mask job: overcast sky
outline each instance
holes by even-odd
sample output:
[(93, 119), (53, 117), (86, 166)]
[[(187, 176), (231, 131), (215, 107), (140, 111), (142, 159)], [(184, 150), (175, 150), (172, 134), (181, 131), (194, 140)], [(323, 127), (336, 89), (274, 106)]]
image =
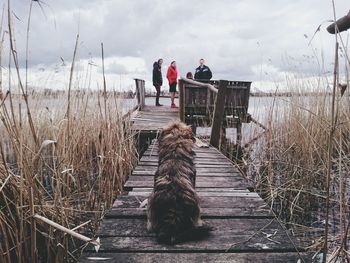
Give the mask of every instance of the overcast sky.
[[(326, 20), (333, 19), (332, 0), (222, 0), (218, 1), (208, 0), (122, 0), (40, 0), (41, 6), (33, 2), (29, 41), (30, 86), (66, 89), (69, 77), (69, 68), (72, 58), (76, 35), (80, 35), (79, 40), (75, 84), (81, 87), (88, 87), (90, 78), (90, 88), (96, 88), (101, 78), (101, 42), (104, 42), (107, 85), (111, 88), (130, 88), (132, 78), (142, 78), (151, 81), (152, 63), (159, 58), (164, 58), (163, 77), (166, 72), (166, 68), (172, 60), (176, 59), (181, 77), (196, 68), (199, 58), (204, 58), (212, 71), (215, 79), (242, 80), (254, 81), (253, 88), (266, 90), (271, 88), (271, 83), (283, 83), (287, 75), (296, 74), (307, 78), (320, 73), (319, 63), (323, 55), (326, 73), (332, 69), (332, 57), (334, 53), (334, 36), (328, 34), (325, 29), (329, 23), (325, 22), (311, 43), (309, 43), (317, 27)], [(17, 51), (22, 65), (24, 65), (26, 31), (30, 0), (11, 0)], [(350, 4), (349, 0), (335, 0), (337, 17), (341, 17), (349, 12)], [(4, 63), (7, 63), (8, 51), (8, 43), (5, 37)], [(6, 65), (3, 74), (6, 79), (8, 71)], [(342, 36), (346, 42), (347, 33), (343, 33)]]

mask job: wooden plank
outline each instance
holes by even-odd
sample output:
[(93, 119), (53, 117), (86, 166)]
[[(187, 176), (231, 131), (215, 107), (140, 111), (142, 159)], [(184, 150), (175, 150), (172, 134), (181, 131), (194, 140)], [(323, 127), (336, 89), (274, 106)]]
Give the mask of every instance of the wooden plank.
[[(243, 207), (239, 208), (201, 208), (201, 215), (202, 219), (213, 218), (245, 218), (243, 219), (252, 218), (273, 218), (274, 216), (268, 208), (252, 208)], [(146, 219), (146, 209), (136, 208), (113, 208), (106, 214), (105, 218), (141, 218)]]
[[(217, 165), (210, 166), (210, 165), (205, 166), (201, 165), (196, 165), (196, 169), (197, 173), (201, 173), (205, 172), (210, 173), (234, 173), (239, 174), (239, 172), (237, 168), (232, 166), (229, 166), (221, 167)], [(144, 166), (139, 166), (135, 167), (134, 171), (153, 171), (157, 169), (157, 166), (155, 165), (142, 165)]]
[(215, 105), (214, 112), (212, 127), (211, 131), (210, 144), (215, 147), (218, 148), (220, 143), (223, 118), (225, 107), (225, 103), (226, 89), (228, 84), (228, 80), (220, 80), (219, 85), (218, 93), (216, 97), (216, 101)]
[[(216, 164), (218, 163), (232, 166), (233, 165), (232, 162), (231, 162), (225, 158), (213, 158), (213, 159), (201, 157), (195, 157), (194, 161), (197, 165), (198, 163), (211, 164)], [(139, 160), (142, 162), (158, 162), (158, 157), (154, 156), (150, 157), (148, 156), (144, 156)]]
[[(196, 192), (203, 192), (207, 193), (212, 192), (228, 192), (240, 194), (246, 193), (257, 194), (254, 192), (252, 192), (246, 189), (242, 189), (226, 188), (218, 188), (212, 187), (210, 188), (200, 188), (196, 189)], [(140, 192), (151, 191), (154, 189), (152, 188), (138, 188), (132, 191), (134, 193), (139, 191)]]
[[(229, 187), (230, 188), (232, 187), (238, 189), (247, 189), (251, 187), (243, 181), (237, 181), (228, 183), (224, 182), (218, 182), (214, 180), (210, 181), (199, 181), (199, 179), (202, 177), (198, 177), (198, 181), (197, 183), (196, 181), (196, 188), (203, 188), (212, 187), (225, 188)], [(141, 188), (149, 187), (153, 187), (153, 180), (135, 181), (131, 181), (129, 180), (125, 183), (124, 187), (127, 189), (136, 188), (143, 187)], [(149, 177), (144, 177), (147, 178)]]
[[(239, 178), (243, 178), (241, 174), (236, 171), (230, 172), (220, 172), (218, 173), (214, 172), (206, 171), (203, 169), (199, 171), (197, 168), (197, 173), (196, 177), (200, 177), (207, 176), (215, 177), (219, 176), (226, 177), (224, 176), (230, 177), (234, 176)], [(154, 168), (152, 169), (148, 169), (146, 170), (141, 168), (139, 168), (143, 170), (137, 170), (133, 171), (132, 175), (149, 176), (154, 176), (157, 170), (157, 167), (155, 166), (148, 166)]]
[[(198, 191), (198, 196), (203, 197), (226, 197), (230, 196), (239, 197), (253, 197), (260, 198), (260, 197), (257, 193), (251, 192), (243, 193), (227, 192), (221, 191), (223, 192), (211, 192), (213, 191), (208, 192), (204, 191), (200, 191), (199, 193)], [(127, 194), (130, 196), (141, 196), (148, 197), (151, 193), (153, 191), (142, 191), (144, 192), (138, 191), (132, 191)], [(223, 188), (221, 189), (225, 189), (227, 188)]]
[[(84, 253), (80, 261), (82, 263), (102, 262), (111, 263), (187, 263), (200, 262), (241, 263), (245, 262), (258, 263), (264, 263), (268, 262), (275, 263), (294, 263), (298, 262), (299, 257), (297, 253), (293, 252), (281, 253), (276, 252), (264, 253), (187, 253), (140, 253), (142, 252), (134, 253), (97, 253), (91, 252), (89, 253)], [(304, 262), (311, 263), (312, 261), (312, 253), (302, 253), (301, 256)], [(98, 257), (99, 261), (96, 261)]]
[[(295, 252), (295, 249), (289, 241), (286, 235), (277, 233), (272, 241), (264, 236), (258, 235), (254, 235), (249, 241), (248, 239), (255, 233), (243, 233), (239, 235), (232, 233), (223, 233), (219, 236), (217, 235), (213, 235), (204, 240), (188, 242), (172, 246), (168, 246), (157, 243), (155, 237), (133, 237), (127, 236), (123, 237), (119, 236), (113, 237), (105, 237), (101, 238), (101, 244), (100, 251), (103, 252), (165, 252), (164, 251), (176, 253), (183, 252), (193, 252), (197, 253), (202, 252), (216, 253), (225, 252), (229, 249), (230, 252), (240, 253), (245, 252), (255, 253), (278, 252)], [(89, 251), (94, 251), (94, 247), (90, 244), (86, 250)], [(271, 231), (266, 232), (270, 234), (275, 233), (275, 230)], [(231, 245), (235, 243), (235, 247)]]
[[(196, 184), (205, 183), (215, 183), (213, 182), (214, 180), (216, 184), (222, 184), (227, 186), (227, 188), (229, 184), (234, 183), (240, 182), (240, 183), (244, 182), (244, 179), (239, 177), (232, 177), (234, 176), (228, 177), (220, 177), (218, 176), (214, 178), (211, 176), (201, 176), (196, 178)], [(144, 176), (132, 175), (131, 177), (130, 175), (127, 181), (131, 182), (138, 181), (149, 182), (153, 183), (154, 182), (154, 178), (150, 176)]]
[[(230, 168), (234, 166), (232, 164), (223, 162), (224, 163), (217, 162), (213, 162), (211, 163), (207, 162), (203, 162), (195, 160), (195, 166), (199, 168), (207, 168), (211, 167), (216, 168), (216, 167), (225, 168)], [(144, 161), (140, 160), (138, 164), (140, 166), (158, 166), (158, 161)]]
[[(130, 218), (126, 219), (106, 219), (100, 228), (98, 235), (101, 239), (101, 251), (109, 252), (114, 251), (142, 251), (155, 252), (167, 250), (169, 252), (191, 251), (202, 252), (250, 252), (279, 251), (292, 252), (296, 250), (287, 236), (285, 231), (275, 219), (269, 219), (265, 218), (257, 219), (247, 219), (243, 220), (239, 219), (206, 219), (205, 223), (213, 227), (213, 230), (209, 236), (201, 240), (187, 242), (170, 246), (159, 244), (156, 242), (154, 233), (149, 233), (146, 228), (146, 219), (137, 219)], [(300, 245), (296, 244), (297, 248)]]
[[(223, 154), (214, 148), (210, 146), (208, 147), (199, 147), (195, 146), (194, 149), (195, 152), (198, 153), (205, 153), (214, 154), (218, 154), (222, 156), (224, 156)], [(158, 146), (156, 145), (151, 145), (150, 144), (149, 149), (157, 152), (158, 150)]]
[[(251, 197), (240, 197), (234, 196), (216, 197), (212, 197), (208, 196), (206, 197), (200, 198), (200, 208), (238, 208), (265, 209), (269, 209), (268, 205), (261, 198)], [(114, 208), (139, 208), (142, 201), (147, 198), (143, 196), (136, 196), (122, 195), (117, 198), (113, 205)]]
[[(285, 231), (274, 218), (270, 219), (263, 218), (255, 219), (255, 218), (244, 220), (237, 218), (230, 218), (228, 219), (209, 219), (205, 220), (205, 224), (210, 225), (213, 229), (211, 236), (213, 237), (217, 236), (219, 239), (221, 235), (234, 236), (250, 236), (254, 234), (259, 235), (263, 238), (266, 238), (266, 234), (275, 233), (284, 236), (286, 235)], [(153, 237), (156, 235), (152, 232), (148, 232), (146, 227), (147, 221), (143, 219), (133, 218), (126, 219), (120, 218), (122, 219), (105, 219), (99, 230), (99, 236), (112, 237)], [(273, 234), (271, 238), (273, 241)], [(285, 244), (288, 246), (291, 244)]]
[[(199, 152), (195, 151), (196, 153), (196, 158), (201, 158), (214, 159), (218, 158), (222, 159), (226, 159), (223, 155), (218, 153), (204, 152)], [(145, 151), (142, 157), (157, 157), (158, 155), (158, 154), (157, 150), (148, 150), (146, 151)]]

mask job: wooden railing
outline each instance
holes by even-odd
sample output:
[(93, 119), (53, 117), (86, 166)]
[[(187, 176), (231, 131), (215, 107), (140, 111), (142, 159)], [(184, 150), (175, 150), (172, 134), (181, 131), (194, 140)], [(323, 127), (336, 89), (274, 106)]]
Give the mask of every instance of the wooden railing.
[(229, 81), (226, 80), (212, 81), (205, 83), (184, 78), (179, 80), (179, 109), (180, 119), (186, 123), (196, 125), (196, 123), (203, 126), (203, 121), (211, 125), (211, 131), (210, 142), (213, 146), (218, 147), (225, 127), (229, 126), (227, 122), (231, 122), (237, 129), (237, 143), (240, 143), (242, 130), (242, 122), (250, 122), (250, 116), (248, 113), (249, 95), (251, 82)]
[[(225, 128), (233, 125), (237, 130), (237, 143), (240, 144), (242, 133), (242, 123), (246, 122), (250, 122), (251, 118), (248, 112), (250, 86), (251, 82), (230, 81), (224, 80), (214, 81), (210, 81), (206, 83), (197, 81), (191, 79), (181, 78), (179, 81), (179, 114), (180, 120), (188, 124), (195, 126), (211, 125), (210, 144), (218, 148), (223, 134), (225, 132)], [(140, 79), (135, 79), (137, 103), (137, 109), (142, 110), (145, 106), (145, 81)]]

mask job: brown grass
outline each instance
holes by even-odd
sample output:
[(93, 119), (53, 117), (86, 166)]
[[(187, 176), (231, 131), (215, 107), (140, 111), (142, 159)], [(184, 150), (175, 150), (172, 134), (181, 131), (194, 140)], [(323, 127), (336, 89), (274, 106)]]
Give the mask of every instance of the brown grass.
[[(129, 126), (130, 120), (122, 115), (123, 110), (120, 99), (108, 93), (104, 82), (104, 92), (88, 92), (72, 90), (76, 45), (72, 62), (68, 93), (58, 93), (53, 97), (38, 93), (27, 94), (27, 69), (25, 73), (25, 81), (23, 85), (16, 49), (15, 51), (10, 6), (10, 1), (8, 1), (8, 26), (7, 31), (11, 56), (8, 70), (16, 73), (16, 87), (10, 78), (6, 81), (11, 90), (6, 94), (2, 94), (2, 80), (0, 87), (0, 254), (0, 262), (66, 262), (75, 261), (86, 244), (65, 231), (53, 227), (48, 222), (53, 222), (68, 229), (83, 233), (94, 241), (95, 230), (106, 210), (111, 207), (113, 201), (120, 192), (124, 181), (137, 159), (133, 134)], [(5, 31), (1, 23), (0, 32), (0, 64)], [(28, 66), (28, 51), (25, 65)], [(29, 34), (29, 19), (27, 32)]]
[[(92, 220), (83, 230), (91, 236), (96, 228), (102, 215), (112, 204), (114, 199), (122, 188), (123, 181), (130, 171), (135, 161), (135, 153), (133, 136), (128, 126), (128, 120), (123, 119), (116, 98), (107, 98), (107, 116), (101, 115), (100, 98), (97, 93), (74, 97), (71, 107), (71, 125), (67, 131), (68, 120), (65, 116), (65, 109), (66, 99), (60, 98), (49, 101), (57, 103), (53, 108), (46, 109), (36, 105), (32, 112), (34, 127), (39, 143), (46, 142), (39, 148), (36, 144), (30, 130), (28, 123), (15, 108), (11, 110), (10, 103), (6, 103), (0, 108), (1, 126), (1, 149), (0, 174), (0, 237), (1, 241), (0, 252), (8, 262), (26, 262), (31, 255), (30, 239), (33, 238), (33, 215), (38, 214), (68, 228), (73, 228), (89, 220)], [(45, 258), (50, 262), (65, 262), (76, 257), (80, 244), (69, 236), (43, 223), (36, 220), (35, 225), (36, 240), (35, 257)], [(32, 103), (46, 99), (39, 96), (32, 99)], [(12, 99), (16, 107), (19, 99), (15, 99), (10, 95), (7, 100)]]

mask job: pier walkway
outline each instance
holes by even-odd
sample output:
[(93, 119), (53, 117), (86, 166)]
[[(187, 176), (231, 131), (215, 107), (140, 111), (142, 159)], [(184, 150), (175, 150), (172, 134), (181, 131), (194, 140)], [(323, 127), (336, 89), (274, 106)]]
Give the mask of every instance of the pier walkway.
[[(237, 167), (218, 150), (214, 147), (203, 144), (195, 148), (196, 156), (195, 161), (197, 172), (196, 189), (201, 200), (202, 219), (214, 228), (210, 236), (202, 240), (186, 242), (172, 246), (158, 244), (153, 233), (148, 233), (146, 229), (146, 208), (140, 208), (140, 204), (148, 197), (152, 190), (154, 177), (158, 165), (157, 142), (155, 138), (143, 154), (133, 172), (126, 181), (124, 185), (124, 194), (118, 196), (112, 208), (105, 217), (100, 227), (97, 235), (101, 241), (101, 247), (98, 253), (94, 252), (93, 246), (87, 246), (79, 262), (85, 263), (92, 262), (124, 263), (139, 262), (236, 262), (268, 262), (283, 263), (312, 262), (299, 246), (297, 242), (292, 236), (276, 218), (262, 198), (253, 190)], [(170, 121), (179, 118), (179, 109), (171, 109), (167, 106), (159, 107), (148, 106), (144, 105), (134, 118), (133, 128), (140, 133), (155, 134)]]

